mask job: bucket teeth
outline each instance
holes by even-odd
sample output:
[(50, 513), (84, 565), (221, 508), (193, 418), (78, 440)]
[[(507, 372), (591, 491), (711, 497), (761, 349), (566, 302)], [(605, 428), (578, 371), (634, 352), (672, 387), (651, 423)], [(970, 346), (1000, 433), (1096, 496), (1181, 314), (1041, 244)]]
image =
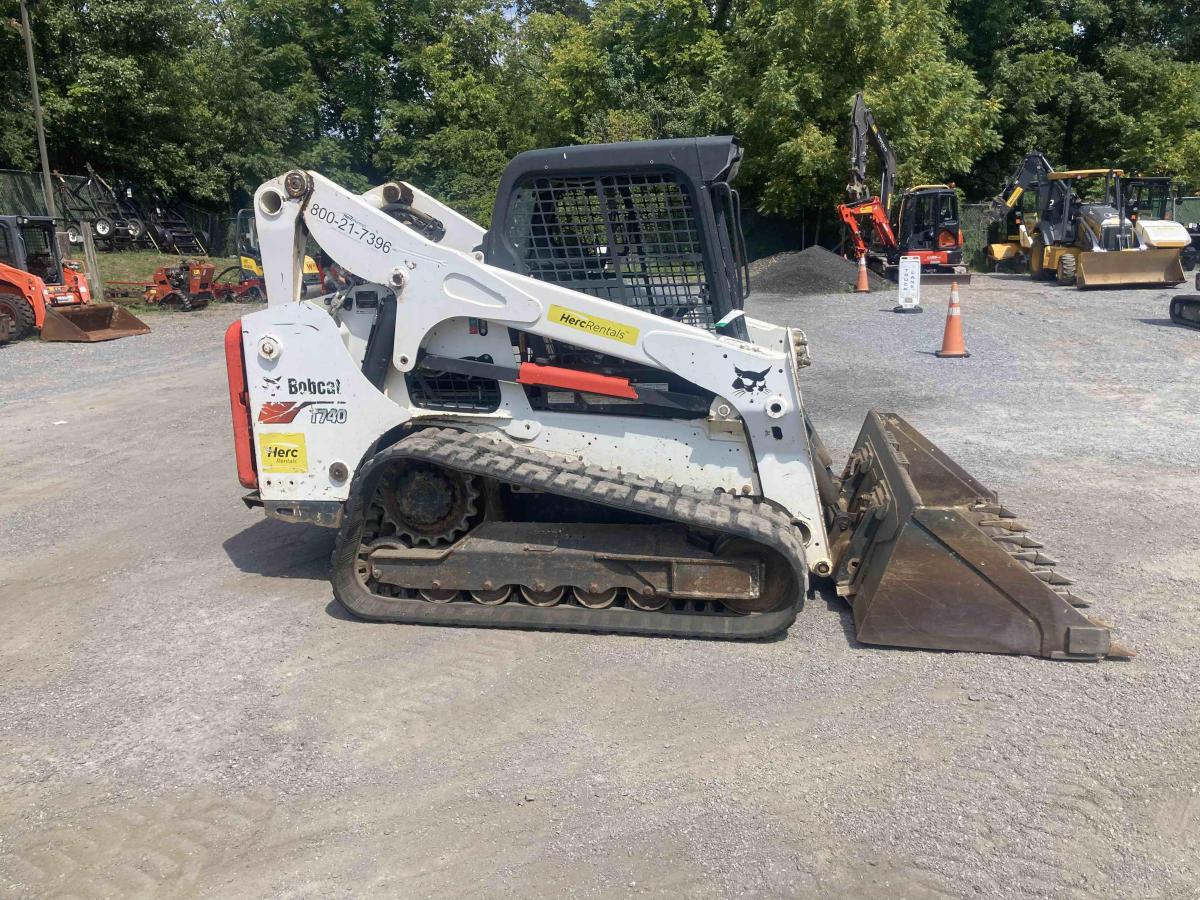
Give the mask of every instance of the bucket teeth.
[(1036, 549), (1027, 549), (1023, 548), (1019, 550), (1009, 550), (1010, 555), (1019, 560), (1039, 566), (1051, 567), (1057, 565), (1058, 561), (1042, 553)]
[(1013, 519), (1017, 518), (1016, 514), (1001, 505), (997, 504), (981, 503), (973, 508), (974, 510), (981, 513), (985, 513), (1008, 519)]
[(1057, 589), (1054, 591), (1073, 607), (1078, 608), (1089, 608), (1093, 603), (1089, 600), (1079, 596), (1066, 589)]
[(995, 527), (1014, 532), (1024, 532), (1028, 530), (1028, 527), (1015, 518), (1001, 517), (993, 517), (991, 518), (982, 518), (977, 524), (981, 527)]
[(1112, 640), (1106, 657), (1113, 659), (1132, 659), (1137, 656), (1136, 652)]
[(1023, 549), (1043, 549), (1045, 545), (1024, 533), (1015, 533), (1006, 531), (1002, 529), (987, 529), (987, 533), (998, 543), (1005, 544), (1010, 544)]
[(1050, 569), (1034, 569), (1031, 573), (1043, 581), (1053, 586), (1055, 585), (1068, 586), (1074, 584), (1074, 581), (1065, 577)]

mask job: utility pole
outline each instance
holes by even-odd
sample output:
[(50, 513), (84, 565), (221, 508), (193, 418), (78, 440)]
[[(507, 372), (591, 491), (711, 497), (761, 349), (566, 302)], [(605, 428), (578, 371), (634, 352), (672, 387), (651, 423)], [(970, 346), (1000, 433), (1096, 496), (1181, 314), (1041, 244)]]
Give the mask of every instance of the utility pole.
[(20, 6), (22, 29), (25, 44), (31, 92), (32, 106), (40, 157), (43, 187), (48, 215), (53, 218), (57, 217), (42, 118), (41, 108), (27, 0), (20, 0)]

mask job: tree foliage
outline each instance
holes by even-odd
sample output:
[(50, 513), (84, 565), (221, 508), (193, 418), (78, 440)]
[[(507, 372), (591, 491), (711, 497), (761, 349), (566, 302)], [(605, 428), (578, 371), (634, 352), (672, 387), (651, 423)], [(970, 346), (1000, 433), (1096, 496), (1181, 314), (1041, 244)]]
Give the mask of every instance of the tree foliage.
[[(976, 197), (991, 195), (1024, 152), (1037, 146), (1059, 166), (1108, 165), (1178, 175), (1200, 186), (1200, 0), (682, 0), (223, 0), (30, 0), (52, 165), (68, 173), (88, 162), (112, 176), (214, 204), (240, 202), (259, 182), (295, 165), (316, 168), (357, 189), (384, 178), (405, 177), (486, 221), (499, 172), (510, 157), (529, 147), (727, 132), (740, 135), (748, 149), (739, 184), (750, 203), (767, 212), (791, 216), (831, 207), (845, 185), (849, 112), (854, 94), (862, 89), (901, 160), (901, 183), (954, 178)], [(0, 4), (0, 166), (28, 169), (37, 165), (16, 0)]]

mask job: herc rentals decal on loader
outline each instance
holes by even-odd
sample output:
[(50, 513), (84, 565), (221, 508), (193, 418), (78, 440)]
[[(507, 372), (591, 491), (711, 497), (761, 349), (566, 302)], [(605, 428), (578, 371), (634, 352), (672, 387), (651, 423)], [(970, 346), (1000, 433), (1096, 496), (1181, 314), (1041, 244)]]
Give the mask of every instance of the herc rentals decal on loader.
[[(733, 179), (742, 156), (735, 138), (708, 138), (534, 150), (512, 160), (501, 181), (489, 233), (407, 183), (389, 183), (357, 196), (313, 172), (292, 171), (259, 187), (254, 203), (269, 306), (234, 323), (225, 336), (237, 464), (247, 503), (277, 518), (338, 528), (332, 575), (334, 594), (354, 615), (378, 621), (577, 630), (735, 639), (773, 635), (792, 624), (813, 576), (831, 582), (852, 607), (860, 639), (873, 643), (1083, 659), (1128, 655), (1104, 624), (1089, 619), (1041, 546), (999, 500), (896, 414), (871, 412), (846, 466), (838, 476), (804, 408), (799, 373), (809, 362), (804, 333), (745, 316), (746, 264)], [(334, 295), (299, 300), (305, 233), (351, 277)]]

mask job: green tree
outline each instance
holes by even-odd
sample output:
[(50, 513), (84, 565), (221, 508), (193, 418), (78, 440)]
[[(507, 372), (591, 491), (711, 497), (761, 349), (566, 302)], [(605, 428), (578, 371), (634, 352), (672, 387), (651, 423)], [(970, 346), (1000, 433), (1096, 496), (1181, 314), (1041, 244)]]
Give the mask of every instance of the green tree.
[(1080, 0), (1064, 3), (1053, 0), (954, 0), (952, 8), (961, 25), (958, 57), (974, 67), (1000, 105), (1001, 145), (980, 160), (969, 182), (977, 197), (994, 193), (1023, 154), (1030, 149), (1042, 149), (1059, 169), (1109, 165), (1182, 176), (1195, 183), (1200, 175), (1195, 134), (1200, 124), (1200, 69), (1194, 61), (1197, 19), (1195, 4), (1171, 4), (1154, 0)]
[(841, 198), (847, 171), (849, 119), (854, 94), (862, 89), (880, 125), (892, 142), (900, 164), (899, 184), (939, 181), (966, 173), (981, 153), (997, 145), (997, 107), (965, 64), (949, 57), (948, 44), (956, 33), (943, 3), (912, 0), (748, 0), (729, 30), (728, 61), (720, 68), (710, 89), (719, 97), (727, 126), (746, 141), (748, 152), (743, 176), (764, 212), (793, 216), (813, 207), (828, 208)]

